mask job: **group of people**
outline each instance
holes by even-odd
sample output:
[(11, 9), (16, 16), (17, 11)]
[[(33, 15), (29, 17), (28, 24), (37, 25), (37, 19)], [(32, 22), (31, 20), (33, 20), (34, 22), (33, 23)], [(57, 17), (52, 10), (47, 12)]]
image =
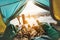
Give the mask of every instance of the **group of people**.
[[(55, 30), (51, 25), (49, 25), (48, 23), (41, 23), (41, 22), (39, 22), (39, 20), (35, 20), (37, 24), (36, 26), (35, 24), (32, 24), (32, 26), (31, 25), (27, 23), (27, 21), (25, 20), (25, 17), (24, 14), (22, 14), (22, 18), (23, 20), (22, 21), (23, 21), (23, 24), (20, 23), (19, 17), (16, 18), (18, 19), (19, 22), (19, 25), (16, 25), (17, 28), (18, 28), (19, 31), (18, 31), (17, 35), (14, 37), (14, 40), (33, 40), (34, 39), (34, 40), (40, 40), (41, 39), (41, 40), (57, 40), (59, 38), (59, 34), (58, 31)], [(53, 34), (56, 34), (56, 35), (53, 35)], [(49, 32), (49, 31), (51, 31)], [(20, 25), (20, 26), (19, 25)]]
[[(42, 25), (37, 19), (36, 21), (38, 25), (33, 24), (31, 28), (31, 25), (30, 24), (26, 24), (25, 22), (25, 18), (23, 13), (22, 17), (23, 21), (23, 25), (22, 25), (21, 24), (18, 16), (17, 18), (19, 22), (19, 23), (21, 26), (20, 27), (21, 29), (19, 31), (17, 35), (16, 34), (16, 38), (20, 39), (21, 40), (25, 39), (24, 40), (26, 39), (23, 38), (28, 38), (26, 40), (28, 39), (29, 40), (30, 40), (35, 37), (43, 35), (44, 31), (42, 27)], [(15, 26), (18, 27), (19, 27), (18, 25)], [(27, 26), (27, 27), (26, 28), (26, 26)]]
[(43, 35), (44, 31), (42, 28), (42, 26), (38, 25), (40, 26), (37, 26), (33, 24), (33, 25), (34, 26), (30, 27), (29, 23), (27, 26), (29, 27), (27, 29), (25, 25), (24, 26), (23, 24), (21, 29), (16, 36), (18, 38), (21, 40), (23, 40), (20, 38), (26, 38), (31, 39), (35, 37), (37, 37)]

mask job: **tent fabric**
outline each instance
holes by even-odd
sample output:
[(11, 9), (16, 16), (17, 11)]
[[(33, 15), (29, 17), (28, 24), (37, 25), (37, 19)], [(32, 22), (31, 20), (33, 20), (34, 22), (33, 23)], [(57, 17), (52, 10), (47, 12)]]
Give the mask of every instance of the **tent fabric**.
[(3, 20), (4, 18), (4, 21), (6, 21), (8, 17), (9, 18), (12, 14), (13, 16), (13, 12), (18, 4), (19, 3), (14, 3), (16, 4), (13, 4), (6, 6), (1, 7), (2, 15), (4, 16)]
[(21, 1), (19, 0), (0, 0), (0, 7), (5, 5), (17, 2)]
[(55, 16), (55, 20), (60, 21), (60, 0), (59, 1), (55, 0), (52, 0), (52, 1), (53, 13), (54, 15), (51, 17)]
[(6, 26), (3, 21), (1, 15), (0, 16), (0, 34), (3, 34), (6, 28)]
[[(17, 10), (19, 7), (23, 6), (26, 1), (27, 0), (15, 0), (9, 1), (11, 0), (7, 0), (3, 1), (5, 0), (0, 0), (0, 9), (2, 13), (2, 14), (4, 17), (3, 16), (3, 20), (6, 24), (7, 19), (11, 17), (11, 15), (15, 15), (14, 14)], [(8, 4), (10, 5), (5, 5)], [(4, 5), (6, 6), (1, 6)], [(14, 3), (15, 1), (16, 3)], [(17, 2), (17, 1), (18, 1), (19, 2)], [(11, 3), (12, 3), (12, 4), (11, 5)]]
[(50, 2), (49, 0), (37, 0), (35, 1), (41, 4), (49, 7), (50, 5), (49, 1)]

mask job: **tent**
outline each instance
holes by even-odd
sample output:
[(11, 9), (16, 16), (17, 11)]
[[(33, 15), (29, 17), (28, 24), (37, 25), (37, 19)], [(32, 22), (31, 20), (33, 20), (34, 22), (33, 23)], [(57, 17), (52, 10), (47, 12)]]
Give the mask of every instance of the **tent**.
[[(9, 24), (10, 21), (16, 17), (24, 10), (24, 8), (27, 2), (27, 0), (0, 0), (0, 14), (2, 16), (2, 19), (3, 21), (7, 25)], [(59, 8), (60, 6), (58, 7), (58, 5), (57, 4), (60, 3), (60, 1), (59, 2), (54, 0), (52, 1), (52, 0), (34, 0), (35, 5), (36, 5), (51, 12), (52, 17), (60, 23), (60, 16), (59, 16), (60, 13), (59, 13), (59, 10), (60, 8)], [(57, 14), (57, 16), (55, 16)], [(8, 28), (10, 28), (9, 26)], [(57, 12), (56, 9), (57, 9)], [(54, 15), (55, 12), (55, 15)], [(55, 4), (55, 3), (57, 3)], [(52, 9), (54, 9), (52, 10)], [(12, 32), (10, 31), (12, 33)], [(53, 7), (53, 8), (52, 8)], [(55, 11), (56, 11), (56, 12)], [(0, 19), (1, 20), (1, 19)], [(13, 29), (12, 29), (13, 30)], [(7, 31), (7, 30), (6, 30)], [(54, 30), (55, 31), (55, 30)], [(57, 34), (58, 35), (58, 34)], [(6, 36), (6, 35), (5, 36)]]
[[(0, 13), (1, 13), (4, 23), (7, 23), (8, 22), (8, 20), (11, 20), (12, 19), (11, 17), (14, 16), (16, 14), (16, 15), (19, 15), (16, 13), (15, 12), (20, 9), (20, 13), (22, 10), (25, 4), (26, 4), (26, 0), (12, 0), (12, 1), (11, 0), (0, 0)], [(10, 19), (11, 18), (11, 19)]]

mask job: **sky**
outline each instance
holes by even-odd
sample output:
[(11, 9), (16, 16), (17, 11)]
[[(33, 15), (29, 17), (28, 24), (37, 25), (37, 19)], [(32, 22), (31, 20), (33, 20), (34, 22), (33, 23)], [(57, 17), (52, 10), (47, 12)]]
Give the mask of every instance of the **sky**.
[(34, 1), (30, 0), (27, 2), (27, 4), (25, 8), (21, 14), (29, 15), (27, 14), (33, 15), (38, 13), (47, 12), (48, 12), (48, 11), (41, 8), (35, 5), (34, 6)]

